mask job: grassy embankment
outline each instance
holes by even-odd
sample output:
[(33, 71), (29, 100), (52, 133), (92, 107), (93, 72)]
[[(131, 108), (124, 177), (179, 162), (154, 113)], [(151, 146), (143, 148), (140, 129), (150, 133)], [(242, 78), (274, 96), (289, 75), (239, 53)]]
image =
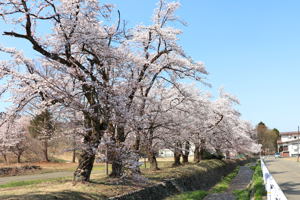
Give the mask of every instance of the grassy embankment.
[(199, 190), (190, 192), (186, 192), (181, 194), (172, 196), (167, 198), (166, 200), (196, 200), (194, 199), (200, 200), (204, 198), (206, 196), (211, 193), (219, 193), (224, 192), (228, 189), (231, 182), (234, 177), (238, 174), (239, 168), (238, 166), (235, 170), (226, 176), (210, 190), (208, 191)]
[[(93, 199), (105, 199), (108, 197), (119, 195), (138, 189), (145, 187), (146, 185), (142, 186), (138, 184), (131, 183), (118, 183), (116, 179), (106, 178), (104, 164), (97, 164), (91, 176), (91, 183), (85, 184), (78, 184), (74, 186), (72, 184), (72, 177), (68, 177), (52, 179), (50, 178), (41, 180), (14, 182), (0, 186), (0, 199), (7, 199), (11, 198), (16, 199), (28, 199), (32, 200), (39, 199)], [(204, 172), (209, 168), (219, 167), (224, 165), (223, 161), (215, 160), (208, 160), (204, 161), (199, 164), (190, 164), (174, 168), (172, 166), (172, 158), (168, 159), (159, 159), (159, 167), (162, 169), (154, 172), (149, 169), (149, 165), (147, 163), (147, 168), (141, 167), (143, 173), (149, 180), (149, 184), (153, 184), (167, 178), (174, 178), (191, 175), (196, 172)], [(56, 169), (63, 170), (64, 164), (59, 162), (57, 165), (50, 163), (49, 165)], [(67, 167), (64, 169), (67, 170), (75, 169), (76, 164), (66, 163)]]
[(250, 200), (250, 196), (252, 192), (253, 193), (254, 199), (257, 200), (263, 200), (263, 199), (266, 194), (265, 186), (264, 185), (262, 171), (261, 167), (260, 162), (257, 162), (257, 165), (253, 167), (251, 167), (254, 172), (251, 183), (251, 186), (248, 188), (244, 190), (238, 190), (234, 191), (235, 197), (236, 195), (237, 200)]

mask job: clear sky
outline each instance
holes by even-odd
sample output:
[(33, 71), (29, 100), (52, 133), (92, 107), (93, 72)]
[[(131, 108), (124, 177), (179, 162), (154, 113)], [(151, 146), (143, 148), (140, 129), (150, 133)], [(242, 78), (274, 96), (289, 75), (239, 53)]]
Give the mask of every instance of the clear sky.
[[(196, 60), (203, 61), (209, 73), (208, 80), (213, 86), (211, 90), (215, 94), (219, 86), (224, 86), (225, 90), (237, 96), (241, 102), (239, 109), (244, 119), (250, 120), (254, 125), (263, 120), (269, 128), (277, 128), (281, 131), (295, 131), (300, 123), (300, 14), (300, 0), (294, 0), (224, 0), (181, 0), (182, 7), (177, 14), (188, 23), (188, 27), (184, 27), (180, 42), (188, 54)], [(116, 5), (120, 9), (122, 17), (128, 21), (130, 26), (140, 23), (148, 24), (157, 0), (104, 0)], [(0, 42), (11, 46), (16, 45), (22, 48), (18, 42), (8, 40), (0, 35)]]

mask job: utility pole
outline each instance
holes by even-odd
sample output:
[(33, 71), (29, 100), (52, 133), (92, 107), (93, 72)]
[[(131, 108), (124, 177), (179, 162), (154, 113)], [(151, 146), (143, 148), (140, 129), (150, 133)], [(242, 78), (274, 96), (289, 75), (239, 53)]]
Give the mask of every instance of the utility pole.
[(299, 125), (298, 127), (298, 155), (297, 162), (299, 162), (300, 150), (300, 144), (299, 131)]

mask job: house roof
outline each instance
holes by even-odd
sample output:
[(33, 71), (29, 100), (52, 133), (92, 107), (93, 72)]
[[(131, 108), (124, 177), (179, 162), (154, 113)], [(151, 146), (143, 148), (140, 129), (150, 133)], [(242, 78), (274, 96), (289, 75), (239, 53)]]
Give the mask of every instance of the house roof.
[(291, 140), (283, 142), (281, 140), (277, 140), (277, 144), (285, 144), (289, 143), (298, 142), (300, 141), (300, 139), (294, 139), (296, 140)]
[(293, 131), (289, 132), (280, 132), (280, 134), (281, 136), (286, 135), (298, 135), (298, 132), (296, 131)]

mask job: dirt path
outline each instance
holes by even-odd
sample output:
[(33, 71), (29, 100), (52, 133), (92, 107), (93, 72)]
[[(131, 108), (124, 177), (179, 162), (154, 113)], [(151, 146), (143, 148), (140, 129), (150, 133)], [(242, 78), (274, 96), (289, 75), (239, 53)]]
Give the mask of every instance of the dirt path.
[(252, 178), (253, 172), (248, 166), (241, 166), (237, 175), (232, 181), (227, 191), (223, 193), (217, 193), (211, 194), (205, 197), (204, 200), (235, 200), (235, 196), (233, 195), (233, 191), (236, 190), (241, 190), (246, 188), (250, 182)]
[(73, 172), (68, 171), (65, 171), (61, 172), (55, 172), (39, 174), (29, 175), (18, 176), (4, 177), (0, 178), (0, 185), (5, 184), (12, 182), (19, 181), (23, 181), (38, 180), (43, 179), (56, 178), (65, 177), (69, 177), (73, 176)]

